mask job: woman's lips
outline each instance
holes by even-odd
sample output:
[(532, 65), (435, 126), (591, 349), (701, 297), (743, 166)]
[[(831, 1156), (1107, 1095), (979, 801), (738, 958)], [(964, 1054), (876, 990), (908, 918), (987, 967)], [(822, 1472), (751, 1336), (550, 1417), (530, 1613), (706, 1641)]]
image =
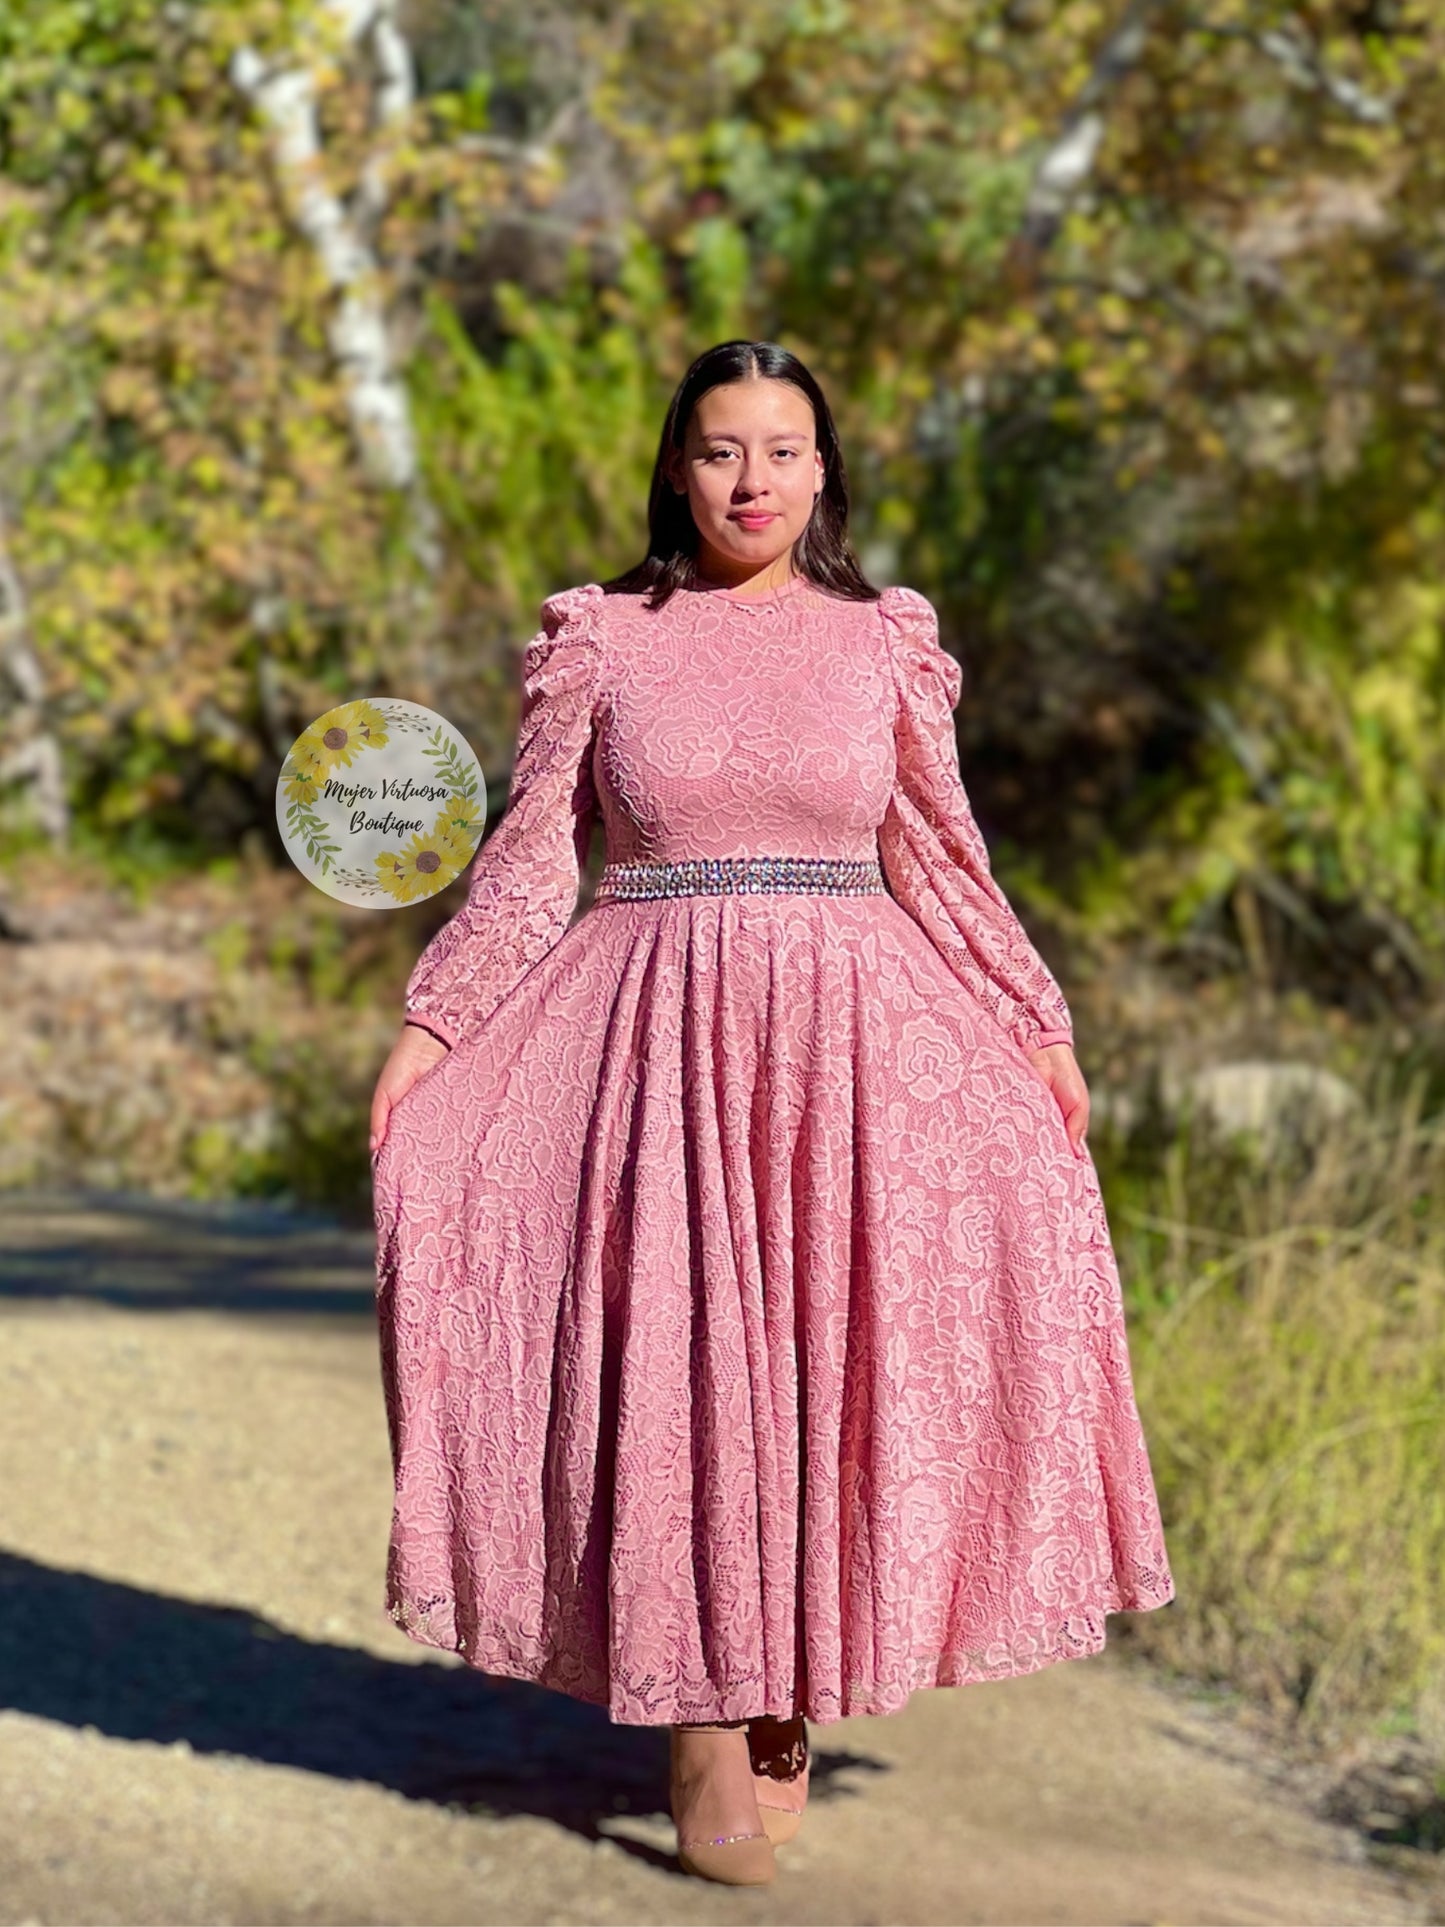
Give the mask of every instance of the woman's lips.
[(776, 517), (771, 511), (759, 514), (747, 513), (734, 514), (731, 518), (744, 527), (757, 528), (764, 526)]

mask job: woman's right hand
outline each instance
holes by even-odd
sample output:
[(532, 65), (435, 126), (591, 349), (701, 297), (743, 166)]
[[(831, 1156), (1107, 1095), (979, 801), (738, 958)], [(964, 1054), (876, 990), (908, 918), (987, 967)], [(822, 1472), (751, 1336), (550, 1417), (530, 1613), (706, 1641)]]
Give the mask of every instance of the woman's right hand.
[(449, 1046), (429, 1031), (408, 1022), (403, 1028), (380, 1074), (373, 1097), (370, 1122), (370, 1149), (373, 1157), (384, 1141), (392, 1109), (420, 1078), (449, 1053)]

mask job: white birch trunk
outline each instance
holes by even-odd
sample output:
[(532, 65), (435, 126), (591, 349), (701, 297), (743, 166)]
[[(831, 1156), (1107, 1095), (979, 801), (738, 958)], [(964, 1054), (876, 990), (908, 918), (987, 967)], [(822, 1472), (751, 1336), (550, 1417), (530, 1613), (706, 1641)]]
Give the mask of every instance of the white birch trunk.
[[(415, 96), (410, 49), (396, 22), (396, 0), (318, 0), (318, 9), (338, 27), (347, 49), (368, 42), (377, 73), (373, 127), (378, 141), (349, 208), (327, 185), (322, 171), (316, 73), (305, 65), (271, 66), (251, 48), (234, 55), (230, 73), (271, 130), (273, 158), (296, 225), (315, 250), (329, 285), (339, 296), (328, 325), (329, 342), (343, 380), (352, 427), (368, 475), (378, 483), (406, 491), (413, 508), (413, 549), (430, 571), (441, 562), (436, 515), (420, 481), (414, 430), (405, 388), (398, 374), (383, 305), (373, 239), (386, 204), (385, 135), (407, 117)], [(326, 55), (318, 42), (317, 62)]]
[(69, 836), (69, 815), (59, 743), (48, 725), (44, 677), (29, 635), (28, 612), (23, 586), (9, 550), (3, 514), (0, 510), (0, 783), (21, 782), (29, 785), (34, 820), (52, 842), (64, 846)]

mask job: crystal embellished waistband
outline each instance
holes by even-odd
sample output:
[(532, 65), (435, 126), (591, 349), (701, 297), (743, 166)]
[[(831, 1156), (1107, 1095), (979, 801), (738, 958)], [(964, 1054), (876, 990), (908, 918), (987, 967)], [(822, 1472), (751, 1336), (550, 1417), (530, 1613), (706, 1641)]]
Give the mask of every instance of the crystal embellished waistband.
[(604, 867), (593, 903), (624, 899), (646, 899), (696, 894), (807, 892), (847, 895), (886, 893), (886, 885), (878, 860), (763, 856), (608, 864)]

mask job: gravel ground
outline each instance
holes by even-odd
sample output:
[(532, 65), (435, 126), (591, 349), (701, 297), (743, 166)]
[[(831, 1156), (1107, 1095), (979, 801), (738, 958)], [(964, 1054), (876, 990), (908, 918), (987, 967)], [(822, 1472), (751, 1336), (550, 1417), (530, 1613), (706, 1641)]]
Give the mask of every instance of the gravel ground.
[(495, 1923), (686, 1922), (1218, 1924), (1439, 1922), (1441, 1894), (1375, 1863), (1357, 1833), (1317, 1818), (1260, 1742), (1116, 1648), (1017, 1680), (918, 1694), (897, 1716), (814, 1727), (816, 1795), (771, 1889), (727, 1890), (681, 1876), (671, 1858), (664, 1731), (611, 1726), (601, 1712), (518, 1683), (489, 1679), (409, 1641), (386, 1620), (380, 1602), (391, 1484), (371, 1305), (371, 1234), (253, 1208), (224, 1209), (101, 1195), (8, 1194), (0, 1199), (0, 1488), (4, 1494), (0, 1629), (0, 1921), (7, 1923)]

